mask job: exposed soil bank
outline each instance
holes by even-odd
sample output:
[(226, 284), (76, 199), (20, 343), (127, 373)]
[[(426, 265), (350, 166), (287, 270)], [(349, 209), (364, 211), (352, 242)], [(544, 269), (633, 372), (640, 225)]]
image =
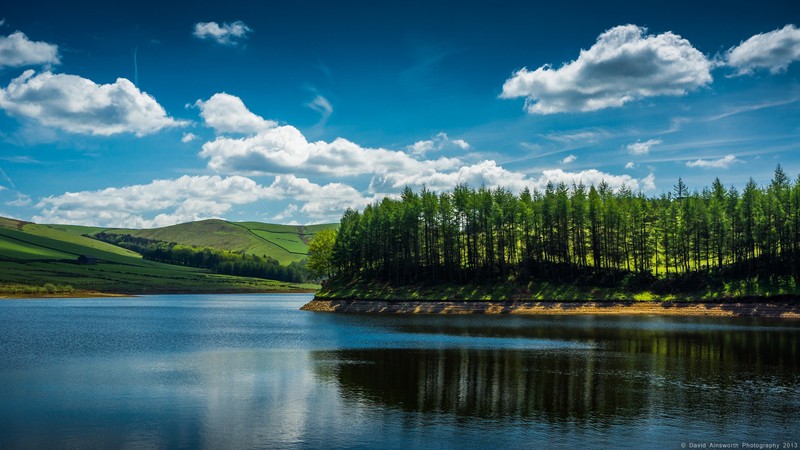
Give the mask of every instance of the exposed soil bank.
[(308, 311), (354, 313), (449, 314), (494, 314), (549, 315), (649, 315), (755, 317), (800, 319), (800, 303), (793, 301), (768, 302), (762, 303), (733, 302), (729, 303), (637, 302), (557, 302), (535, 301), (484, 301), (467, 302), (445, 301), (394, 301), (346, 300), (320, 300), (314, 299), (300, 309)]

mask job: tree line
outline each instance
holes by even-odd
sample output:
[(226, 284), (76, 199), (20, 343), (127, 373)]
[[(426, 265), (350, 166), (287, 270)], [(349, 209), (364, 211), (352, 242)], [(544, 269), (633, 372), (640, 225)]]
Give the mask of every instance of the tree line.
[(703, 280), (718, 277), (790, 276), (800, 278), (798, 263), (800, 243), (800, 178), (792, 182), (778, 165), (769, 186), (759, 187), (751, 178), (741, 192), (715, 179), (710, 188), (691, 192), (680, 178), (672, 191), (653, 198), (624, 187), (614, 190), (605, 181), (596, 186), (548, 184), (543, 191), (525, 189), (517, 195), (504, 188), (470, 187), (462, 183), (449, 192), (436, 193), (424, 188), (418, 193), (406, 188), (398, 198), (387, 198), (370, 205), (360, 212), (350, 209), (344, 213), (331, 254), (331, 269), (335, 277), (376, 279), (395, 284), (427, 282), (463, 282), (486, 279), (584, 281), (592, 283), (618, 284), (623, 278), (649, 284), (657, 280)]
[(260, 256), (206, 247), (197, 247), (139, 237), (128, 234), (121, 234), (100, 232), (89, 237), (106, 242), (140, 253), (145, 259), (172, 264), (208, 269), (216, 273), (291, 282), (305, 283), (313, 278), (306, 267), (306, 260), (291, 263), (287, 265), (281, 265), (276, 259), (266, 256)]

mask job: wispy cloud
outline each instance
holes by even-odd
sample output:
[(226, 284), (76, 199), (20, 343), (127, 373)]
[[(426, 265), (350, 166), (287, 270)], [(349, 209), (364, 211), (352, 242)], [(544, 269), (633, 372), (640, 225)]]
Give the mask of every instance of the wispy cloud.
[(571, 154), (561, 160), (561, 164), (568, 164), (574, 162), (576, 159), (577, 161), (577, 156)]
[(312, 101), (304, 105), (305, 106), (319, 113), (320, 117), (319, 121), (316, 126), (319, 127), (324, 127), (327, 121), (333, 112), (333, 108), (331, 104), (328, 99), (321, 95), (316, 95)]
[(703, 119), (706, 122), (712, 122), (727, 118), (739, 114), (771, 108), (792, 104), (800, 101), (800, 96), (788, 99), (769, 102), (762, 102), (753, 104), (734, 107), (725, 112), (707, 117)]
[(13, 181), (1, 167), (0, 169), (0, 177), (6, 181), (11, 188), (16, 190), (16, 187)]
[(738, 159), (733, 154), (716, 159), (699, 159), (692, 161), (687, 162), (685, 166), (692, 168), (713, 168), (726, 169), (730, 167), (734, 164), (743, 162), (742, 160)]

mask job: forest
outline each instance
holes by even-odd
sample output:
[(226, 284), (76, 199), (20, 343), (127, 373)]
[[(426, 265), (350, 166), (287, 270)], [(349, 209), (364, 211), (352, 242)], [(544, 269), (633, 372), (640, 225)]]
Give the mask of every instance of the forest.
[(281, 265), (278, 261), (273, 258), (205, 247), (197, 247), (133, 236), (128, 234), (107, 233), (103, 232), (88, 236), (96, 239), (138, 252), (146, 259), (172, 264), (208, 269), (216, 273), (239, 276), (303, 283), (308, 282), (311, 277), (306, 267), (306, 261), (294, 262), (286, 266)]
[(672, 191), (652, 198), (624, 187), (612, 189), (604, 182), (596, 186), (548, 184), (543, 191), (525, 189), (517, 195), (504, 188), (457, 186), (450, 192), (435, 193), (424, 188), (418, 193), (406, 188), (398, 198), (385, 198), (360, 211), (346, 210), (332, 249), (331, 264), (333, 277), (342, 280), (378, 280), (395, 285), (418, 283), (463, 283), (484, 280), (523, 282), (541, 280), (600, 285), (643, 287), (667, 283), (674, 287), (695, 288), (720, 279), (768, 277), (800, 278), (800, 179), (790, 180), (779, 164), (768, 186), (758, 186), (751, 178), (741, 192), (715, 179), (710, 187), (691, 192), (680, 178)]

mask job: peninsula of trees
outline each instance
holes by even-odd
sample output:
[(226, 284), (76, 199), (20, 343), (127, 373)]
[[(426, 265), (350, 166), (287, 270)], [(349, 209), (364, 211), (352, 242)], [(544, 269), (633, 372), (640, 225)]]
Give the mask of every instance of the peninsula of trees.
[(419, 194), (406, 187), (399, 198), (386, 198), (359, 211), (345, 211), (325, 269), (339, 285), (360, 280), (390, 285), (529, 282), (538, 280), (615, 287), (694, 289), (719, 280), (780, 278), (794, 284), (800, 277), (800, 178), (792, 181), (778, 165), (768, 186), (759, 186), (751, 179), (741, 191), (714, 180), (710, 188), (691, 192), (680, 178), (672, 191), (652, 198), (624, 187), (614, 190), (605, 183), (596, 186), (548, 184), (543, 192), (525, 189), (516, 196), (509, 189), (459, 186), (450, 192), (435, 193), (424, 188)]

